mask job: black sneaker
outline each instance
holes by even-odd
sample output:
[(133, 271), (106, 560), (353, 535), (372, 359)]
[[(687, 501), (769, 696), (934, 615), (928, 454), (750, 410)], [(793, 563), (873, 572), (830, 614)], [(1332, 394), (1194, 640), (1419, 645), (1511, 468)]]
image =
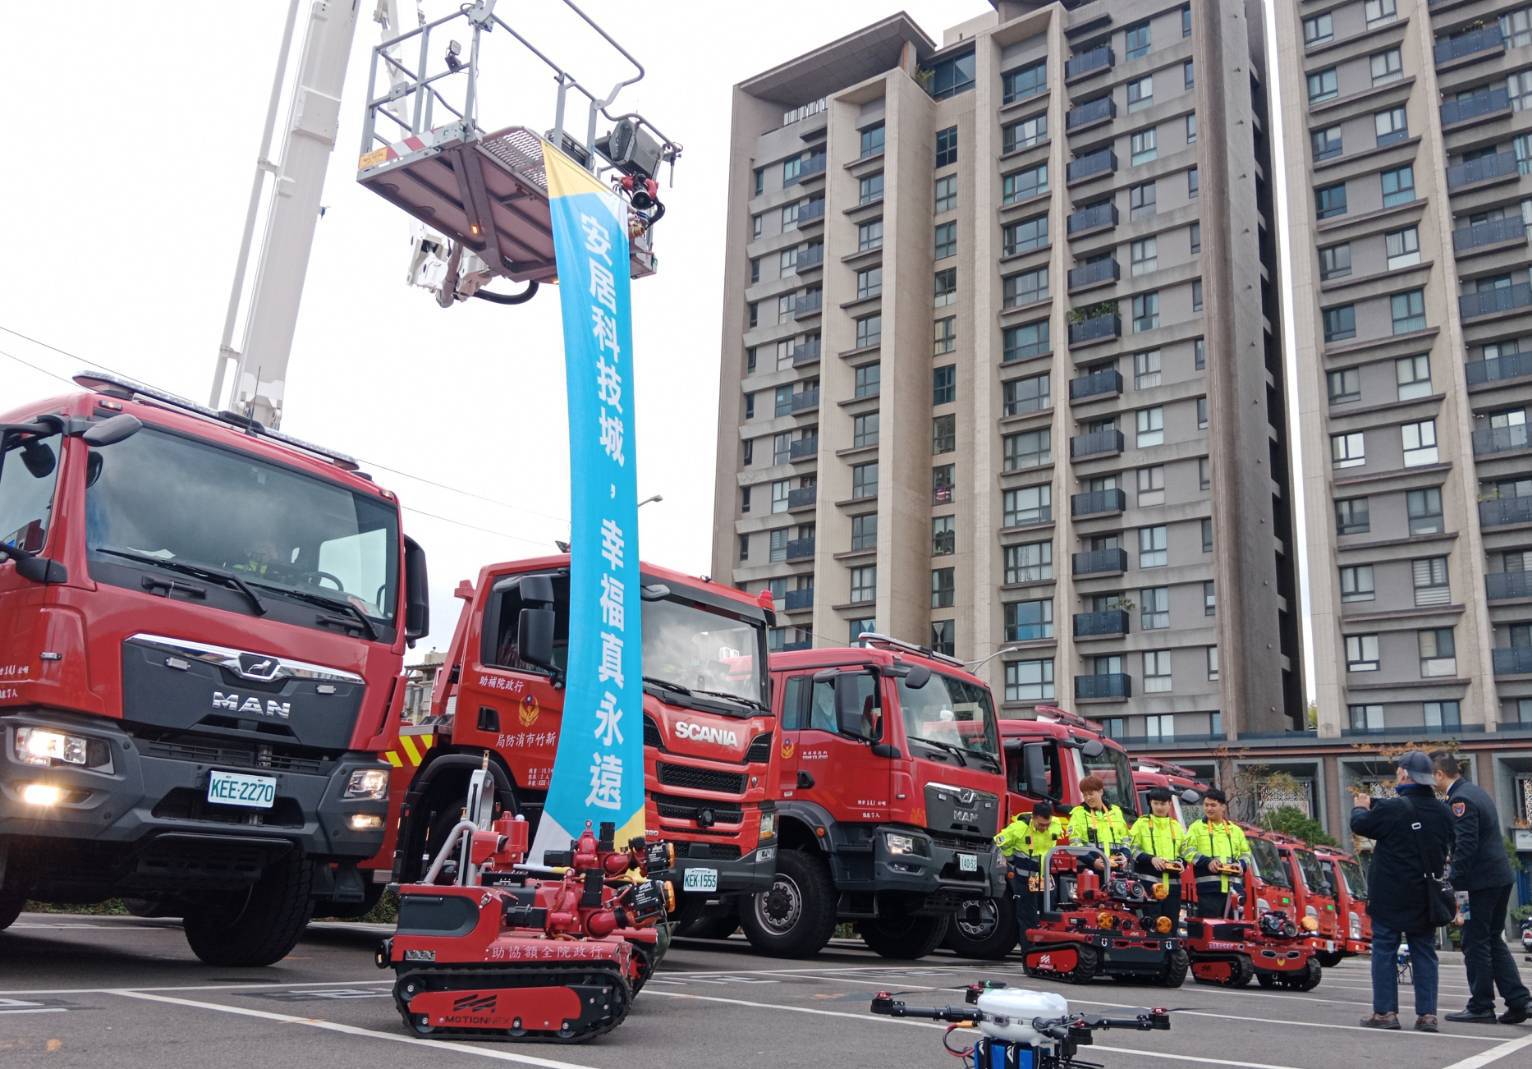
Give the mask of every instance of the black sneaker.
[[(1447, 1014), (1445, 1020), (1457, 1023), (1496, 1023), (1497, 1019), (1493, 1011), (1480, 1012), (1466, 1009), (1458, 1012)], [(1522, 1019), (1526, 1019), (1524, 1014)]]
[(1511, 1008), (1497, 1018), (1498, 1022), (1504, 1024), (1520, 1024), (1532, 1017), (1532, 1002), (1527, 1002)]

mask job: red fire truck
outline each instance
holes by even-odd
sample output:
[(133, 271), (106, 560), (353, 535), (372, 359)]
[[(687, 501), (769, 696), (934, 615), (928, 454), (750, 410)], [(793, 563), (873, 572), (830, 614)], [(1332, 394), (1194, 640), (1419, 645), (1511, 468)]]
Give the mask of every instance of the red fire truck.
[(427, 630), (425, 555), (402, 535), (398, 502), (342, 456), (124, 380), (81, 375), (88, 392), (34, 404), (0, 417), (0, 846), (0, 928), (12, 922), (26, 897), (86, 904), (121, 895), (143, 899), (158, 913), (183, 916), (187, 940), (202, 960), (223, 965), (267, 964), (284, 956), (296, 942), (317, 899), (359, 904), (365, 889), (357, 864), (375, 853), (383, 835), (388, 770), (380, 755), (403, 696), (401, 669), (405, 645)]
[[(775, 743), (765, 654), (769, 604), (721, 584), (642, 564), (646, 826), (676, 846), (682, 921), (695, 916), (707, 901), (769, 888), (776, 863), (776, 812), (770, 800), (768, 769)], [(389, 838), (372, 863), (375, 896), (387, 882), (416, 883), (434, 848), (457, 821), (469, 777), (488, 752), (499, 805), (536, 823), (542, 809), (559, 739), (569, 634), (569, 557), (561, 555), (488, 566), (456, 590), (464, 605), (434, 689), (430, 716), (420, 724), (403, 727), (386, 756), (394, 766), (389, 793)], [(552, 614), (552, 627), (535, 626), (538, 614)]]
[(1338, 931), (1335, 951), (1321, 951), (1317, 958), (1324, 967), (1333, 967), (1346, 957), (1367, 954), (1370, 950), (1372, 927), (1367, 911), (1367, 887), (1365, 871), (1356, 858), (1335, 848), (1320, 847), (1315, 850), (1316, 857), (1326, 868), (1335, 892)]
[(1181, 766), (1148, 758), (1138, 758), (1134, 760), (1133, 773), (1136, 794), (1140, 811), (1148, 812), (1147, 791), (1158, 786), (1172, 792), (1172, 812), (1185, 828), (1202, 817), (1200, 798), (1209, 785), (1198, 779), (1196, 773)]
[[(1004, 719), (999, 722), (1008, 779), (1004, 823), (1031, 812), (1034, 801), (1047, 799), (1058, 807), (1061, 821), (1067, 821), (1069, 809), (1083, 802), (1078, 783), (1087, 775), (1097, 775), (1105, 784), (1105, 804), (1120, 806), (1130, 826), (1138, 811), (1129, 756), (1120, 744), (1104, 736), (1100, 724), (1055, 706), (1037, 706), (1035, 719)], [(964, 956), (1000, 960), (1015, 947), (1019, 937), (1008, 883), (997, 898), (970, 898), (959, 908), (946, 938), (946, 946)]]
[(957, 903), (972, 896), (992, 897), (1004, 888), (1004, 870), (993, 840), (1002, 816), (1004, 783), (995, 710), (988, 688), (955, 659), (869, 632), (852, 648), (825, 648), (774, 654), (771, 666), (782, 736), (773, 771), (780, 827), (777, 876), (771, 888), (746, 902), (739, 919), (752, 946), (776, 956), (805, 957), (818, 953), (840, 921), (853, 921), (867, 946), (886, 957), (920, 958), (940, 944)]

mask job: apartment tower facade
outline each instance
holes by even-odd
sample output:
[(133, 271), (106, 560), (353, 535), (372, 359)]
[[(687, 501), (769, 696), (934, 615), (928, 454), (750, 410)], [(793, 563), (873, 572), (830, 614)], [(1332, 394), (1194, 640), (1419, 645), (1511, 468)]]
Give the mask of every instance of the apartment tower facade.
[(873, 629), (977, 661), (1009, 716), (1046, 702), (1079, 709), (1125, 740), (1214, 742), (1291, 727), (1302, 710), (1298, 617), (1261, 4), (1174, 0), (1059, 2), (996, 0), (993, 13), (949, 30), (940, 46), (898, 14), (741, 83), (734, 87), (713, 574), (777, 596), (776, 646), (843, 644)]

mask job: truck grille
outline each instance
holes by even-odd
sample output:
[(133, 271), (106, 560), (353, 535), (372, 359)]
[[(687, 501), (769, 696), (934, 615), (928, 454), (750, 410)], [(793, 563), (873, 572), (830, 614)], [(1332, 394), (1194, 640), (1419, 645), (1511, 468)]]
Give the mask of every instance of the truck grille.
[(736, 795), (743, 794), (747, 777), (743, 774), (664, 763), (657, 765), (659, 782), (666, 786)]
[(297, 799), (277, 797), (271, 809), (239, 809), (207, 805), (203, 792), (186, 788), (172, 788), (153, 808), (152, 815), (156, 818), (207, 822), (211, 823), (244, 825), (257, 824), (264, 827), (301, 828), (304, 824), (304, 814)]
[(261, 754), (255, 745), (191, 736), (173, 736), (164, 738), (142, 740), (142, 752), (148, 757), (189, 761), (207, 764), (307, 774), (322, 774), (326, 763), (322, 758), (302, 756), (282, 747), (269, 747), (269, 753)]
[(773, 734), (768, 732), (757, 736), (753, 739), (746, 755), (746, 763), (751, 764), (769, 762), (771, 756), (773, 741)]
[(676, 844), (679, 856), (694, 860), (715, 860), (719, 861), (738, 860), (741, 855), (740, 849), (732, 845), (720, 843), (694, 842)]
[(743, 822), (743, 809), (737, 806), (719, 804), (703, 799), (692, 799), (666, 795), (652, 794), (658, 813), (663, 817), (697, 822), (700, 813), (704, 810), (709, 810), (713, 815), (713, 823), (724, 824), (738, 824)]
[(651, 717), (644, 715), (643, 720), (643, 742), (646, 747), (652, 747), (658, 750), (664, 750), (661, 734), (657, 724)]

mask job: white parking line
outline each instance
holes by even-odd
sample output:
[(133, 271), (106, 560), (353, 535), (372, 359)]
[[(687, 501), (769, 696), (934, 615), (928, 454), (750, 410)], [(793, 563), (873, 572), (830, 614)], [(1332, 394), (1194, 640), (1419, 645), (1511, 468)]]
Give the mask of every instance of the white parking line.
[(1447, 1066), (1445, 1069), (1479, 1069), (1518, 1051), (1532, 1045), (1532, 1034), (1514, 1040), (1510, 1040), (1479, 1054)]
[(120, 993), (124, 991), (147, 992), (182, 992), (260, 990), (279, 990), (314, 987), (321, 988), (383, 984), (392, 984), (392, 979), (340, 980), (284, 983), (279, 981), (193, 985), (137, 986), (115, 986), (91, 988), (26, 989), (0, 991), (0, 996), (14, 996), (21, 997)]
[(278, 1023), (298, 1025), (353, 1036), (426, 1047), (433, 1051), (449, 1051), (547, 1069), (597, 1069), (591, 1066), (514, 1053), (501, 1049), (448, 1041), (418, 1038), (402, 1034), (385, 1032), (318, 1019), (302, 1017), (255, 1009), (189, 1000), (124, 989), (115, 989), (103, 993), (264, 1020)]

